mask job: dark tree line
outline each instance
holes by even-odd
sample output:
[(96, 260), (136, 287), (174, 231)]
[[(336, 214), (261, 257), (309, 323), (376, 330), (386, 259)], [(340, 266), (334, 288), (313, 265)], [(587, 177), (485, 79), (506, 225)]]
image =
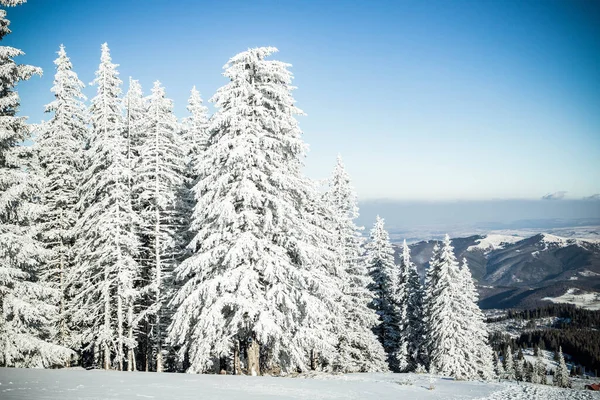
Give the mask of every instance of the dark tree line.
[[(573, 369), (572, 373), (578, 375), (588, 372), (597, 376), (600, 370), (600, 311), (588, 310), (565, 304), (553, 304), (529, 310), (509, 310), (505, 316), (496, 318), (488, 319), (488, 322), (498, 322), (511, 319), (531, 321), (531, 324), (526, 326), (527, 330), (516, 339), (504, 334), (497, 333), (491, 334), (491, 342), (494, 349), (503, 355), (509, 345), (514, 349), (535, 348), (557, 352), (562, 345), (563, 352), (571, 356), (572, 363), (582, 365)], [(544, 329), (537, 328), (533, 320), (555, 316), (557, 319), (552, 325)]]

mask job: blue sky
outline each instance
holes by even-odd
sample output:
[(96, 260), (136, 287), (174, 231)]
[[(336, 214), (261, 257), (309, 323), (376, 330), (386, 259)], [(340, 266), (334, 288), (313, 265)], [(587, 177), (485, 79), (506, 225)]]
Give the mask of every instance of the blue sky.
[[(30, 0), (28, 4), (7, 10), (13, 32), (2, 44), (21, 48), (27, 53), (17, 61), (43, 67), (45, 75), (18, 86), (22, 101), (21, 114), (38, 123), (43, 117), (43, 105), (50, 102), (55, 53), (63, 42), (82, 81), (90, 83), (99, 61), (101, 43), (108, 42), (124, 82), (131, 76), (140, 80), (147, 93), (157, 78), (165, 85), (169, 97), (174, 98), (177, 116), (186, 117), (185, 107), (190, 88), (196, 84), (206, 101), (225, 81), (221, 68), (231, 56), (250, 47), (271, 45), (280, 48), (276, 58), (293, 64), (298, 105), (308, 114), (299, 120), (311, 149), (306, 160), (306, 173), (312, 178), (324, 178), (332, 171), (337, 153), (342, 155), (361, 199), (442, 200), (538, 199), (547, 194), (564, 191), (566, 200), (600, 194), (600, 6), (594, 1), (328, 1), (238, 1)], [(92, 98), (95, 88), (86, 88), (86, 94)]]

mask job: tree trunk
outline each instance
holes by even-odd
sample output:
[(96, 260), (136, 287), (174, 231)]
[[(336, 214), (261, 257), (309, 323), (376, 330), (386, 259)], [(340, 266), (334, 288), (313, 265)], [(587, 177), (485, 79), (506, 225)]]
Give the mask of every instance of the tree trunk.
[[(159, 154), (159, 139), (158, 114), (156, 117), (157, 125), (155, 129), (155, 165), (156, 169), (155, 184), (155, 256), (155, 264), (156, 279), (155, 283), (156, 287), (155, 300), (158, 307), (155, 320), (157, 356), (156, 357), (156, 372), (163, 372), (162, 345), (161, 318), (162, 307), (160, 292), (162, 288), (162, 274), (160, 240), (160, 226), (161, 222), (159, 204), (160, 189), (159, 184), (160, 161)], [(155, 112), (158, 113), (158, 107)]]
[[(106, 284), (104, 291), (104, 328), (106, 332), (110, 332), (110, 294), (109, 285)], [(109, 344), (105, 339), (103, 343), (103, 351), (104, 355), (103, 358), (103, 368), (106, 370), (110, 369), (110, 351)], [(108, 282), (108, 273), (105, 272), (105, 281)]]
[(240, 347), (239, 340), (237, 340), (236, 339), (234, 348), (233, 365), (233, 374), (235, 375), (239, 375), (241, 371), (240, 368)]
[(257, 340), (253, 337), (252, 341), (248, 347), (247, 351), (248, 373), (253, 376), (260, 375), (260, 346)]
[(118, 288), (117, 301), (118, 325), (117, 330), (118, 328), (118, 370), (123, 371), (124, 350), (123, 341), (123, 303), (122, 298), (123, 288), (119, 283)]
[(317, 353), (313, 350), (311, 350), (310, 353), (310, 367), (312, 371), (316, 370), (317, 366)]
[(137, 369), (135, 363), (135, 359), (134, 348), (132, 347), (133, 339), (133, 305), (131, 304), (131, 300), (129, 300), (130, 303), (128, 307), (128, 337), (129, 341), (128, 354), (128, 360), (127, 364), (128, 368), (128, 371), (134, 371)]

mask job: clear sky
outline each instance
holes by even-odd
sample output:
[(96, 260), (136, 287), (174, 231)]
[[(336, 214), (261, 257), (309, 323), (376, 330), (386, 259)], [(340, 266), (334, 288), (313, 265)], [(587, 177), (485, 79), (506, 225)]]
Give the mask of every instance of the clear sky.
[[(231, 56), (252, 46), (277, 46), (280, 51), (276, 58), (293, 64), (298, 105), (308, 115), (299, 119), (311, 150), (306, 160), (306, 173), (313, 178), (324, 178), (332, 171), (337, 153), (341, 153), (361, 199), (383, 198), (409, 200), (538, 199), (549, 193), (566, 192), (565, 198), (576, 199), (600, 193), (600, 3), (596, 1), (524, 1), (518, 0), (436, 1), (285, 1), (31, 0), (25, 5), (7, 10), (13, 32), (2, 43), (23, 49), (27, 53), (17, 61), (43, 67), (45, 76), (19, 85), (23, 114), (35, 123), (44, 118), (43, 106), (51, 100), (55, 53), (62, 42), (82, 81), (90, 83), (99, 62), (101, 43), (107, 42), (124, 81), (130, 76), (140, 80), (147, 93), (157, 78), (165, 85), (168, 96), (174, 100), (178, 117), (186, 116), (185, 107), (190, 88), (196, 84), (206, 101), (225, 82), (221, 68)], [(86, 94), (92, 98), (95, 88), (86, 88)]]

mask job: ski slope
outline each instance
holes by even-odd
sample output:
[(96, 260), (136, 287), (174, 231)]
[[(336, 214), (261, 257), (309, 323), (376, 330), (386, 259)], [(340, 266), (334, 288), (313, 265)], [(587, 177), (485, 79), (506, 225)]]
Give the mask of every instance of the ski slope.
[[(537, 399), (550, 400), (599, 399), (600, 395), (588, 391), (553, 388), (549, 386), (511, 383), (454, 381), (448, 378), (435, 377), (432, 382), (427, 375), (382, 373), (337, 375), (315, 374), (304, 378), (261, 377), (216, 375), (164, 374), (138, 372), (92, 371), (73, 369), (53, 370), (0, 368), (0, 400), (28, 400), (49, 399), (72, 400), (127, 399), (227, 400), (288, 399), (358, 399), (396, 400), (401, 399), (432, 399), (446, 400), (457, 399), (524, 400)], [(433, 391), (429, 389), (431, 383), (434, 387)]]

